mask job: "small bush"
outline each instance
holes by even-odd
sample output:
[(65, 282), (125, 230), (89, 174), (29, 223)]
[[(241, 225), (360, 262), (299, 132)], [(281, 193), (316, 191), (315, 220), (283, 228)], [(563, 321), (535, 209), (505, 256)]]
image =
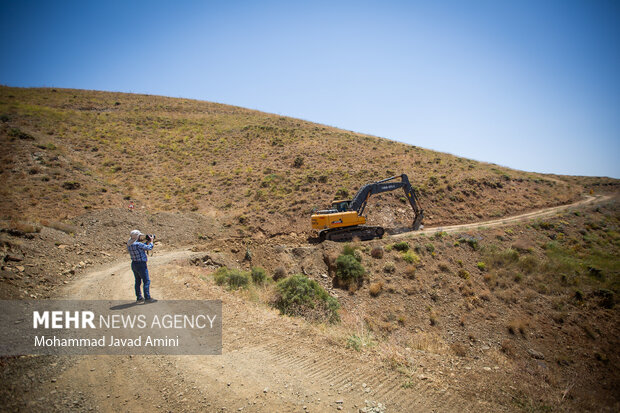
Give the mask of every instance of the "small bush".
[(467, 270), (461, 269), (458, 272), (458, 276), (463, 279), (469, 279), (470, 275), (470, 274)]
[(416, 267), (413, 265), (409, 265), (405, 270), (405, 274), (407, 278), (412, 279), (416, 278), (415, 277), (416, 271)]
[(274, 272), (273, 277), (274, 281), (278, 281), (286, 277), (287, 276), (286, 271), (283, 267), (277, 267)]
[(387, 273), (394, 273), (395, 271), (395, 265), (393, 262), (389, 261), (385, 263), (383, 267), (383, 271)]
[(435, 251), (435, 248), (433, 244), (431, 243), (427, 243), (425, 246), (426, 251), (430, 252), (431, 253)]
[(480, 248), (477, 238), (469, 236), (465, 236), (458, 239), (456, 244), (454, 245), (460, 245), (458, 244), (464, 243), (468, 244), (473, 250), (479, 250)]
[(519, 318), (518, 319), (514, 319), (510, 321), (508, 325), (508, 329), (509, 333), (514, 335), (518, 333), (517, 332), (524, 336), (526, 335), (528, 325), (527, 321)]
[(408, 251), (410, 248), (409, 244), (405, 241), (403, 241), (393, 244), (393, 248), (398, 251)]
[(304, 162), (304, 158), (300, 156), (297, 156), (294, 161), (293, 167), (294, 166), (295, 168), (299, 168), (302, 166)]
[(371, 256), (374, 258), (378, 259), (382, 258), (384, 254), (384, 250), (382, 246), (376, 246), (372, 248), (371, 252)]
[(349, 193), (348, 189), (344, 188), (340, 188), (336, 193), (335, 195), (336, 199), (346, 199), (349, 197)]
[(218, 285), (227, 285), (231, 289), (235, 290), (241, 288), (247, 288), (250, 282), (251, 278), (250, 273), (235, 269), (229, 269), (226, 267), (221, 267), (215, 272), (214, 277), (215, 280)]
[(467, 354), (467, 347), (465, 346), (461, 343), (451, 343), (450, 347), (453, 353), (459, 357), (465, 357)]
[(447, 235), (447, 232), (443, 231), (437, 231), (433, 236), (433, 238), (438, 239), (440, 239)]
[(349, 244), (345, 244), (343, 247), (342, 252), (343, 255), (349, 255), (354, 256), (355, 252), (355, 248)]
[(63, 189), (72, 190), (79, 189), (81, 186), (79, 182), (73, 181), (67, 181), (62, 184)]
[(347, 348), (351, 348), (357, 351), (361, 351), (363, 347), (371, 347), (375, 345), (375, 343), (372, 339), (372, 336), (362, 336), (354, 334), (347, 338)]
[(326, 320), (330, 322), (335, 322), (339, 321), (338, 311), (339, 305), (337, 300), (329, 295), (315, 280), (312, 280), (301, 274), (296, 274), (278, 282), (277, 287), (277, 295), (273, 305), (283, 314), (294, 316), (300, 316), (312, 321), (319, 321)]
[(252, 267), (251, 272), (251, 276), (254, 283), (260, 285), (264, 283), (267, 278), (267, 276), (266, 272), (263, 268), (259, 267)]
[(486, 269), (486, 264), (483, 262), (479, 262), (478, 261), (477, 266), (480, 271), (485, 271)]
[(440, 262), (438, 266), (439, 270), (443, 272), (450, 272), (450, 269), (446, 262)]
[(378, 296), (381, 292), (383, 288), (383, 283), (381, 282), (375, 282), (370, 285), (369, 290), (370, 295), (374, 297)]
[(361, 264), (354, 256), (342, 254), (336, 260), (336, 270), (335, 279), (338, 285), (342, 287), (348, 287), (352, 285), (361, 285), (365, 273), (365, 269)]
[(410, 264), (416, 264), (420, 262), (420, 257), (412, 251), (408, 250), (408, 251), (403, 252), (401, 256), (404, 261)]
[(429, 316), (429, 322), (431, 326), (436, 326), (438, 323), (438, 316), (435, 311), (431, 310)]

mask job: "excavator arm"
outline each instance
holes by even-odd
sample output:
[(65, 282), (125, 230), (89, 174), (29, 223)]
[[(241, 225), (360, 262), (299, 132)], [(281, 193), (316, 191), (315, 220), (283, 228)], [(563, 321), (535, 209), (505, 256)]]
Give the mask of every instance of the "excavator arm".
[[(423, 210), (419, 207), (419, 203), (414, 189), (411, 185), (406, 174), (403, 174), (399, 176), (395, 176), (363, 186), (357, 193), (350, 204), (350, 209), (357, 212), (361, 216), (371, 195), (396, 190), (402, 187), (414, 213), (413, 229), (418, 230), (421, 224), (423, 217)], [(393, 181), (399, 178), (401, 181)]]

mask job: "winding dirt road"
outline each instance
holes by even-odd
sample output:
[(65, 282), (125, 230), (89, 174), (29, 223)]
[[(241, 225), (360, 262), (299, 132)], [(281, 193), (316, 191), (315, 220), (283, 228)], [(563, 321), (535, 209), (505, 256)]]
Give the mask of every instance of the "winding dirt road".
[[(364, 359), (364, 355), (334, 344), (328, 333), (299, 320), (280, 316), (274, 311), (207, 282), (203, 282), (188, 272), (188, 260), (199, 253), (183, 250), (160, 250), (148, 261), (153, 283), (153, 295), (159, 299), (221, 299), (223, 303), (223, 354), (219, 356), (91, 356), (77, 357), (47, 387), (50, 394), (50, 405), (54, 404), (54, 389), (70, 389), (88, 401), (83, 407), (99, 411), (116, 411), (319, 412), (340, 411), (355, 412), (374, 402), (383, 403), (387, 412), (420, 411), (504, 411), (508, 408), (491, 401), (467, 400), (441, 379), (408, 381), (405, 385), (401, 373), (385, 368), (382, 362)], [(57, 298), (133, 300), (133, 277), (126, 259), (92, 270), (63, 290)], [(611, 197), (588, 197), (580, 202), (486, 222), (425, 229), (419, 232), (394, 235), (401, 237), (445, 231), (449, 232), (502, 225), (548, 216), (566, 209), (607, 200)], [(461, 365), (445, 366), (448, 373), (457, 375)]]

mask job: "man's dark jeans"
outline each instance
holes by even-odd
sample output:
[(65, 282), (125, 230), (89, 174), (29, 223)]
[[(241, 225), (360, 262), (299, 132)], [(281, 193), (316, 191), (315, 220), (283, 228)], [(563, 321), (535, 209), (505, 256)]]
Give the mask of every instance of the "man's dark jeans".
[(142, 299), (141, 288), (140, 289), (141, 283), (143, 283), (144, 299), (150, 299), (150, 291), (149, 293), (150, 282), (147, 265), (147, 263), (143, 261), (132, 261), (131, 267), (134, 274), (135, 280), (135, 291), (137, 299)]

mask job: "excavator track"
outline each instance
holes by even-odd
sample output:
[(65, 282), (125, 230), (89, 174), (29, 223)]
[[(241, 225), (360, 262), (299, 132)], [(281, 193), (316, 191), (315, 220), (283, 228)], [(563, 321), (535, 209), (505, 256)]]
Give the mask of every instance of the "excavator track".
[(374, 226), (355, 226), (351, 227), (319, 231), (319, 237), (321, 241), (328, 240), (339, 242), (347, 242), (353, 240), (354, 238), (358, 238), (363, 241), (376, 238), (380, 238), (384, 235), (385, 231), (382, 227)]

